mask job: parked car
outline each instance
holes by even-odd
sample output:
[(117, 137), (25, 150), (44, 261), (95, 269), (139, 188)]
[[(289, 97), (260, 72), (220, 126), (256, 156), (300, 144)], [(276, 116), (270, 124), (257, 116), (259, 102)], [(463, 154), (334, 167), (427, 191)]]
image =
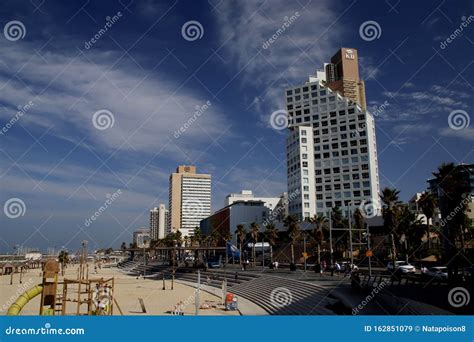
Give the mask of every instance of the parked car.
[(436, 279), (447, 279), (448, 277), (447, 267), (440, 266), (438, 267), (432, 267), (427, 270), (425, 274), (426, 274), (426, 276), (432, 277)]
[(415, 267), (407, 262), (403, 261), (396, 261), (395, 264), (395, 268), (393, 262), (389, 262), (387, 265), (387, 270), (391, 272), (400, 272), (404, 274), (415, 273)]

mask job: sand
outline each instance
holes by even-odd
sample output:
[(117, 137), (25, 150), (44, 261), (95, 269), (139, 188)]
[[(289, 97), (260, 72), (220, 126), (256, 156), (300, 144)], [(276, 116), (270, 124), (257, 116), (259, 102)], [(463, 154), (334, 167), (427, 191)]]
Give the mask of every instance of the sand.
[[(163, 284), (161, 280), (145, 279), (139, 279), (125, 274), (116, 268), (103, 268), (97, 274), (89, 273), (89, 278), (115, 278), (115, 297), (124, 315), (170, 315), (174, 307), (181, 301), (185, 303), (183, 309), (184, 315), (195, 315), (195, 288), (175, 282), (173, 291), (171, 289), (171, 280), (166, 281), (167, 290), (162, 290)], [(0, 276), (0, 315), (6, 315), (8, 308), (22, 292), (34, 286), (41, 283), (41, 269), (32, 269), (22, 275), (22, 284), (19, 283), (20, 274), (13, 274), (13, 285), (10, 285), (10, 275)], [(204, 291), (200, 291), (200, 304), (209, 303), (212, 309), (201, 309), (199, 315), (239, 315), (239, 311), (225, 311), (220, 303), (221, 299), (217, 296)], [(39, 315), (40, 296), (37, 296), (23, 308), (21, 315)], [(70, 265), (66, 271), (65, 278), (76, 279), (78, 265)], [(143, 313), (139, 302), (139, 298), (143, 299), (147, 313)], [(73, 312), (73, 304), (68, 304), (68, 311)], [(115, 306), (114, 315), (121, 315)], [(89, 270), (93, 270), (94, 266), (90, 265)], [(64, 278), (60, 275), (59, 282)]]

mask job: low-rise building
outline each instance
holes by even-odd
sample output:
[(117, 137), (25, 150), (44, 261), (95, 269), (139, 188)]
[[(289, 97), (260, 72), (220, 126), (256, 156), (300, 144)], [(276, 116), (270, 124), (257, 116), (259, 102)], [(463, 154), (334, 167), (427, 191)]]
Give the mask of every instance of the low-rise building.
[(149, 247), (150, 243), (150, 230), (147, 228), (139, 228), (133, 232), (133, 242), (137, 248), (145, 248)]

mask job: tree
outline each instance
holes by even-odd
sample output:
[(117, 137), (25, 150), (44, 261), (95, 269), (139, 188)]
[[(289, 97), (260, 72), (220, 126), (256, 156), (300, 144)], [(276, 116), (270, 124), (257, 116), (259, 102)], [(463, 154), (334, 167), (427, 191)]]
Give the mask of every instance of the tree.
[(285, 218), (284, 223), (284, 224), (287, 228), (291, 243), (291, 253), (292, 267), (295, 267), (295, 260), (294, 245), (300, 235), (300, 228), (298, 222), (298, 221), (294, 216), (290, 215)]
[(430, 239), (430, 226), (431, 220), (433, 217), (437, 206), (437, 202), (436, 198), (432, 193), (428, 192), (424, 192), (418, 200), (418, 204), (420, 207), (423, 213), (426, 217), (426, 234), (427, 238), (428, 248), (431, 246)]
[(391, 189), (387, 187), (383, 189), (380, 195), (382, 202), (382, 215), (384, 222), (384, 226), (385, 230), (389, 232), (391, 239), (392, 260), (395, 264), (397, 254), (395, 242), (395, 234), (397, 233), (398, 223), (398, 216), (399, 206), (401, 203), (399, 200), (399, 191), (395, 189)]
[(275, 244), (278, 237), (278, 230), (273, 222), (271, 222), (266, 225), (265, 235), (270, 245), (270, 262), (273, 263), (273, 248)]
[(247, 233), (245, 228), (244, 225), (240, 224), (239, 223), (236, 227), (236, 231), (237, 239), (239, 243), (240, 257), (240, 264), (242, 264), (242, 245), (245, 239)]
[(318, 264), (321, 264), (321, 258), (320, 256), (321, 246), (324, 240), (324, 228), (327, 223), (327, 219), (324, 215), (320, 214), (319, 215), (315, 215), (311, 220), (311, 222), (315, 224), (315, 228), (313, 230), (313, 237), (317, 245), (317, 252)]
[(461, 164), (457, 166), (452, 163), (443, 163), (433, 175), (435, 176), (437, 188), (440, 212), (441, 211), (443, 232), (442, 236), (446, 259), (448, 268), (448, 279), (455, 280), (457, 277), (457, 270), (460, 256), (457, 250), (457, 240), (460, 239), (461, 250), (464, 250), (464, 237), (466, 222), (466, 213), (467, 203), (471, 200), (469, 191), (470, 187), (467, 181), (468, 177), (463, 177), (463, 172), (470, 172), (469, 170), (465, 170)]
[[(364, 217), (360, 208), (356, 208), (353, 214), (354, 224), (357, 235), (357, 239), (359, 243), (362, 243), (362, 238), (363, 232), (365, 228), (365, 221)], [(367, 239), (369, 239), (369, 236), (367, 236)]]
[(66, 266), (69, 262), (69, 256), (67, 251), (63, 250), (62, 249), (59, 253), (58, 258), (58, 262), (60, 263), (61, 267), (61, 273), (63, 277)]
[(194, 235), (193, 235), (195, 243), (196, 241), (198, 245), (202, 245), (201, 244), (203, 240), (203, 235), (202, 230), (198, 227), (197, 226), (194, 230)]
[(125, 242), (122, 242), (120, 249), (123, 251), (125, 251), (127, 248), (127, 246)]
[[(348, 221), (343, 215), (341, 208), (337, 206), (332, 208), (331, 212), (332, 228), (348, 228)], [(334, 229), (333, 232), (333, 239), (335, 240), (335, 244), (336, 248), (342, 244), (344, 249), (347, 250), (347, 244), (348, 244), (346, 231), (342, 230), (338, 230)]]
[(258, 240), (259, 229), (259, 225), (255, 222), (252, 222), (250, 227), (251, 229), (251, 231), (250, 232), (253, 243), (252, 250), (253, 264), (255, 267), (256, 260), (255, 245)]

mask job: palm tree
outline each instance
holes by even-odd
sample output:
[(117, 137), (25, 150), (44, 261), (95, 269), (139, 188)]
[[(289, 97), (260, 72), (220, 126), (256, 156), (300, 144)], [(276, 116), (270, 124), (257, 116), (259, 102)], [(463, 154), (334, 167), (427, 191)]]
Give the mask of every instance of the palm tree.
[(286, 217), (284, 223), (288, 230), (288, 234), (290, 238), (291, 242), (291, 258), (293, 267), (295, 267), (295, 262), (294, 245), (300, 235), (300, 228), (298, 222), (298, 220), (293, 216), (291, 215)]
[(424, 192), (418, 200), (418, 203), (423, 213), (426, 217), (427, 223), (427, 227), (426, 232), (427, 236), (428, 248), (432, 247), (431, 246), (430, 239), (430, 223), (432, 218), (433, 218), (437, 205), (437, 200), (435, 196), (431, 193), (429, 192)]
[(270, 261), (273, 265), (273, 247), (275, 244), (278, 237), (278, 230), (273, 222), (271, 222), (266, 225), (265, 235), (270, 245)]
[(258, 240), (259, 229), (259, 225), (255, 222), (252, 222), (250, 227), (251, 229), (251, 231), (250, 232), (253, 243), (252, 249), (253, 265), (255, 267), (256, 260), (255, 245)]
[[(358, 236), (357, 239), (358, 239), (358, 243), (362, 243), (362, 233), (365, 227), (365, 222), (364, 217), (360, 208), (356, 208), (353, 214), (354, 222), (355, 229)], [(367, 239), (369, 239), (369, 236), (367, 236)]]
[(58, 256), (58, 260), (61, 266), (61, 272), (62, 276), (64, 276), (64, 272), (67, 264), (69, 263), (69, 259), (68, 252), (64, 250), (61, 250)]
[(442, 217), (443, 232), (442, 236), (444, 248), (446, 252), (446, 259), (449, 260), (448, 264), (448, 279), (456, 280), (457, 274), (457, 269), (459, 262), (459, 255), (456, 244), (458, 236), (461, 244), (461, 250), (464, 250), (464, 229), (466, 222), (466, 217), (465, 213), (468, 201), (465, 199), (470, 197), (467, 177), (462, 177), (463, 168), (462, 164), (457, 166), (452, 163), (447, 164), (443, 163), (434, 174), (438, 193), (439, 206)]
[(384, 188), (380, 196), (382, 203), (382, 215), (384, 222), (384, 227), (386, 231), (388, 231), (391, 237), (392, 260), (395, 264), (397, 251), (396, 250), (395, 239), (394, 234), (396, 234), (398, 226), (398, 216), (399, 206), (401, 203), (399, 200), (399, 191), (395, 189)]
[(321, 260), (320, 256), (321, 246), (324, 240), (324, 234), (323, 230), (327, 222), (327, 218), (324, 215), (320, 214), (319, 215), (315, 215), (311, 220), (311, 222), (315, 224), (315, 227), (313, 231), (313, 237), (316, 242), (317, 246), (317, 250), (318, 264), (321, 264)]
[(239, 244), (240, 256), (240, 264), (242, 264), (242, 245), (245, 239), (247, 233), (244, 225), (240, 224), (239, 223), (236, 227), (236, 233)]
[(127, 248), (127, 246), (125, 242), (122, 242), (120, 249), (123, 251), (125, 251)]
[(202, 230), (198, 227), (197, 226), (194, 230), (194, 236), (193, 234), (194, 240), (194, 241), (198, 243), (200, 246), (203, 239), (203, 235)]

